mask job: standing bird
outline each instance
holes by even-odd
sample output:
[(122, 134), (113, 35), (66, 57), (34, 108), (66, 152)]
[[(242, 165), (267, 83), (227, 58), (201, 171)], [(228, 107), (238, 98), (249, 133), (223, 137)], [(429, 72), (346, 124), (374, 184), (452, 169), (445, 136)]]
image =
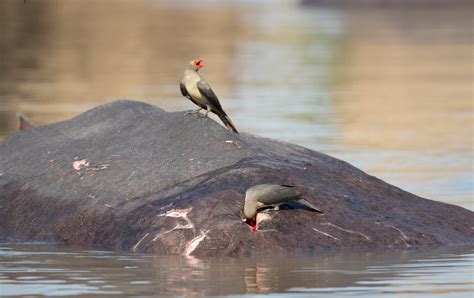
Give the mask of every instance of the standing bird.
[(324, 213), (312, 204), (301, 197), (302, 193), (298, 187), (288, 185), (266, 184), (260, 184), (247, 189), (245, 197), (244, 210), (245, 221), (251, 225), (253, 230), (257, 231), (257, 216), (259, 209), (267, 207), (274, 207), (275, 210), (278, 210), (280, 205), (287, 203), (292, 200), (294, 200), (300, 204), (305, 206), (316, 212)]
[(200, 108), (190, 113), (199, 113), (200, 110), (204, 109), (206, 110), (205, 117), (211, 112), (215, 113), (222, 121), (228, 129), (238, 134), (237, 130), (230, 119), (224, 111), (217, 97), (207, 82), (205, 81), (199, 76), (198, 71), (205, 66), (202, 58), (196, 60), (190, 61), (185, 70), (183, 79), (180, 84), (180, 87), (182, 95), (189, 99)]

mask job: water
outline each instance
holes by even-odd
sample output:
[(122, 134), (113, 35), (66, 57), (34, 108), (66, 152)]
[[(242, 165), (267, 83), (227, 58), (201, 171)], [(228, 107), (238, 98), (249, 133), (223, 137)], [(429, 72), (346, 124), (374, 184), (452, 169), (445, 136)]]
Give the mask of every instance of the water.
[(397, 297), (471, 297), (474, 290), (473, 271), (474, 251), (466, 249), (450, 249), (426, 251), (396, 251), (388, 253), (348, 253), (323, 256), (293, 257), (279, 260), (244, 258), (202, 259), (179, 257), (165, 257), (86, 250), (75, 247), (54, 246), (50, 244), (30, 243), (17, 244), (5, 243), (0, 245), (0, 295), (12, 296), (29, 295), (39, 295), (64, 296), (68, 295), (153, 296), (183, 296), (265, 294), (271, 293), (275, 296), (289, 297), (293, 296), (306, 297), (322, 296)]
[[(185, 63), (193, 58), (205, 57), (207, 66), (201, 72), (218, 94), (224, 107), (239, 130), (303, 145), (345, 160), (369, 173), (420, 196), (459, 205), (474, 211), (473, 144), (473, 53), (472, 6), (406, 7), (352, 9), (305, 7), (290, 1), (198, 2), (136, 0), (98, 1), (2, 0), (0, 7), (0, 138), (15, 131), (15, 115), (19, 110), (39, 125), (67, 119), (95, 106), (117, 98), (130, 98), (145, 101), (171, 111), (194, 109), (193, 105), (181, 96), (178, 87)], [(346, 253), (332, 256), (284, 260), (204, 260), (119, 254), (37, 244), (4, 244), (1, 253), (0, 293), (7, 295), (67, 295), (71, 294), (136, 295), (155, 293), (166, 295), (269, 293), (291, 295), (381, 296), (430, 296), (437, 295), (472, 296), (472, 251), (425, 252), (393, 252), (386, 254), (352, 255)]]
[(473, 210), (473, 105), (472, 6), (408, 7), (385, 9), (336, 9), (246, 1), (244, 5), (237, 2), (218, 5), (207, 2), (198, 5), (181, 1), (119, 1), (100, 3), (96, 1), (23, 1), (7, 0), (0, 2), (0, 69), (0, 137), (15, 131), (15, 113), (21, 111), (37, 124), (45, 124), (70, 118), (88, 109), (116, 98), (131, 98), (148, 102), (172, 111), (195, 108), (181, 96), (178, 86), (185, 64), (192, 58), (205, 57), (207, 66), (202, 73), (212, 85), (239, 130), (299, 144), (341, 158), (386, 181), (421, 196), (456, 204)]
[(415, 7), (393, 7), (389, 9), (335, 9), (260, 1), (230, 2), (218, 5), (210, 1), (198, 4), (181, 1), (126, 1), (103, 2), (91, 1), (26, 1), (6, 0), (0, 2), (0, 129), (0, 138), (15, 131), (15, 113), (21, 111), (37, 124), (46, 124), (67, 119), (95, 106), (117, 98), (131, 98), (148, 102), (172, 111), (195, 108), (190, 102), (181, 96), (178, 86), (185, 64), (192, 58), (205, 57), (207, 66), (201, 71), (220, 97), (224, 107), (239, 130), (299, 144), (343, 159), (371, 174), (418, 195), (474, 209), (473, 146), (473, 35), (471, 6)]

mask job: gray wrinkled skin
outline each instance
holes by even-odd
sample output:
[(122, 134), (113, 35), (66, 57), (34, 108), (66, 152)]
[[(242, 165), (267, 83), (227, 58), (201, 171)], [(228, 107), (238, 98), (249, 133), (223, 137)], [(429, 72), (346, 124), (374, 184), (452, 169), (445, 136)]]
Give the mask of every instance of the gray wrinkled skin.
[[(0, 236), (23, 240), (41, 240), (99, 248), (145, 252), (157, 254), (177, 254), (203, 256), (269, 254), (290, 254), (308, 251), (315, 253), (341, 249), (416, 248), (445, 245), (474, 245), (474, 213), (461, 207), (420, 198), (366, 174), (345, 162), (306, 148), (246, 134), (236, 135), (211, 119), (185, 115), (181, 112), (169, 113), (148, 104), (130, 101), (116, 101), (88, 111), (70, 120), (50, 125), (33, 127), (9, 136), (0, 143)], [(259, 224), (259, 232), (254, 232), (241, 220), (246, 189), (258, 184), (281, 184), (298, 185), (304, 189), (306, 199), (325, 211), (320, 213), (297, 209), (287, 209), (266, 212), (266, 219)], [(85, 164), (75, 169), (79, 161)]]

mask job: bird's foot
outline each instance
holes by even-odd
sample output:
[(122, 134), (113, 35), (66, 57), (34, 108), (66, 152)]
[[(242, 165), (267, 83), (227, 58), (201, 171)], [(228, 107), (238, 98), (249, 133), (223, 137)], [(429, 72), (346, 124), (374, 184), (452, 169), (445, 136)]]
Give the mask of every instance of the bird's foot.
[(208, 117), (208, 113), (210, 112), (206, 111), (204, 114), (200, 113), (199, 114), (200, 119), (201, 118), (205, 118)]
[(188, 112), (187, 112), (183, 115), (189, 115), (198, 113), (199, 114), (201, 113), (199, 112), (203, 109), (201, 108), (199, 109)]

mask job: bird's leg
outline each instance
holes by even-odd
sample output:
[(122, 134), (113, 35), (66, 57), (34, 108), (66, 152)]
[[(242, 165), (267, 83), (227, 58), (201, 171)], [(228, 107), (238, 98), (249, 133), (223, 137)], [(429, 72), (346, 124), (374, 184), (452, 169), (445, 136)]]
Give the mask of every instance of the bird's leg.
[(199, 108), (199, 109), (191, 111), (192, 112), (186, 112), (185, 115), (195, 114), (200, 112), (202, 109), (203, 108)]
[(207, 106), (207, 109), (204, 115), (200, 117), (206, 118), (204, 117), (207, 117), (208, 115), (208, 114), (211, 110), (210, 106)]

